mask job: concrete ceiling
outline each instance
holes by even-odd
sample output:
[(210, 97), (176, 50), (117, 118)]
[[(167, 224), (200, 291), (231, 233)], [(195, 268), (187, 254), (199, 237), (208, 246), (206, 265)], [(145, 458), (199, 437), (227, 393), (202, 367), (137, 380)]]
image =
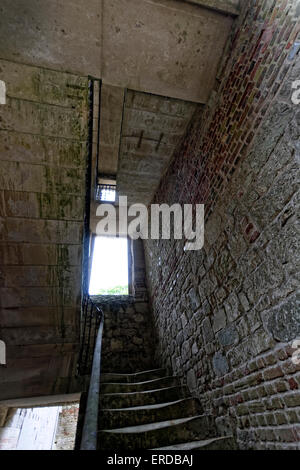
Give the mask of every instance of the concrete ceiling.
[[(132, 198), (139, 195), (140, 200), (149, 200), (171, 156), (176, 144), (183, 134), (193, 108), (189, 102), (205, 104), (213, 88), (218, 67), (234, 18), (238, 13), (238, 0), (84, 0), (13, 0), (0, 0), (0, 15), (4, 20), (1, 25), (0, 38), (0, 56), (10, 60), (24, 62), (49, 68), (98, 77), (102, 79), (100, 160), (99, 169), (101, 173), (118, 175), (118, 183), (121, 193), (128, 192)], [(171, 98), (185, 101), (186, 105), (175, 103), (187, 113), (180, 116), (161, 110), (172, 102)], [(128, 93), (121, 138), (121, 125), (125, 89), (136, 90)], [(167, 98), (160, 100), (156, 97), (146, 99), (142, 92)], [(144, 133), (139, 149), (136, 144), (143, 129)], [(156, 146), (162, 131), (164, 135), (157, 150)], [(139, 104), (133, 108), (130, 99)]]
[[(100, 174), (116, 175), (118, 194), (128, 196), (128, 203), (150, 203), (152, 197), (177, 145), (182, 137), (197, 105), (206, 103), (213, 87), (218, 65), (233, 21), (233, 17), (237, 12), (237, 0), (121, 0), (103, 0), (101, 17), (102, 21), (101, 56), (100, 65), (102, 81), (100, 150), (99, 169)], [(125, 97), (124, 89), (128, 90)]]
[(0, 5), (1, 28), (0, 35), (0, 57), (55, 69), (101, 77), (106, 84), (202, 103), (206, 102), (213, 86), (218, 64), (236, 12), (236, 0), (84, 0), (13, 0), (1, 0)]
[(232, 17), (191, 3), (171, 0), (104, 0), (102, 8), (102, 37), (101, 60), (101, 75), (104, 83), (176, 98), (202, 103), (206, 102), (213, 87), (218, 64), (222, 54), (232, 23)]
[(117, 185), (118, 195), (127, 195), (129, 204), (139, 202), (137, 203), (149, 204), (166, 167), (178, 143), (181, 139), (195, 110), (198, 105), (190, 102), (128, 90), (126, 94), (121, 135), (119, 161), (117, 177)]
[(121, 87), (117, 87), (105, 84), (102, 84), (101, 91), (100, 131), (100, 146), (99, 171), (104, 174), (109, 175), (116, 175), (118, 167), (118, 157), (119, 153), (120, 137), (125, 90)]

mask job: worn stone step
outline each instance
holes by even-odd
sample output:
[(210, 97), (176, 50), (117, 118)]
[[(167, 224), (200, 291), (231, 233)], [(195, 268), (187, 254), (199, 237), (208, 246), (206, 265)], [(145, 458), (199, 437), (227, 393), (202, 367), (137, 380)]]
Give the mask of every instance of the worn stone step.
[(202, 408), (200, 402), (192, 397), (171, 402), (145, 406), (141, 406), (119, 409), (108, 409), (100, 410), (99, 417), (99, 429), (107, 429), (140, 425), (155, 422), (164, 421), (186, 417), (191, 417), (202, 413)]
[(101, 450), (123, 450), (150, 449), (156, 447), (179, 444), (184, 442), (204, 440), (216, 436), (216, 429), (213, 416), (209, 415), (200, 415), (198, 416), (178, 419), (130, 427), (99, 431), (98, 436), (98, 448)]
[(178, 451), (183, 450), (181, 451), (202, 450), (238, 450), (237, 444), (233, 436), (225, 436), (223, 437), (218, 437), (210, 439), (197, 441), (187, 442), (174, 445), (170, 446), (155, 448), (150, 450), (169, 451)]
[(101, 376), (101, 382), (106, 383), (110, 382), (129, 383), (145, 381), (163, 377), (167, 375), (166, 370), (161, 368), (157, 368), (159, 369), (154, 369), (146, 371), (135, 373), (130, 373), (126, 374), (122, 373), (103, 373)]
[(104, 409), (121, 408), (125, 408), (137, 406), (149, 405), (174, 401), (180, 399), (189, 397), (189, 389), (185, 386), (175, 386), (159, 389), (140, 392), (122, 393), (100, 394), (100, 408)]
[(170, 377), (166, 377), (133, 383), (101, 383), (100, 388), (101, 393), (121, 393), (142, 391), (153, 390), (180, 385), (180, 379), (177, 377), (168, 376)]

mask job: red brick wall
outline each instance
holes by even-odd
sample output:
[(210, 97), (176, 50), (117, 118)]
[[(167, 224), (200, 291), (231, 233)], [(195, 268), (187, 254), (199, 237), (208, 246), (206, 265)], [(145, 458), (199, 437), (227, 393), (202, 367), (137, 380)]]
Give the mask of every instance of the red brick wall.
[[(156, 194), (154, 202), (164, 201), (205, 203), (207, 215), (227, 183), (242, 157), (246, 155), (269, 108), (272, 104), (290, 69), (291, 63), (287, 58), (293, 53), (299, 30), (296, 21), (296, 13), (297, 1), (280, 0), (276, 1), (251, 1), (243, 0), (243, 11), (232, 36), (231, 42), (219, 70), (216, 89), (208, 106), (196, 116), (185, 140), (177, 152)], [(254, 4), (251, 8), (247, 8), (250, 2)]]
[(178, 149), (160, 185), (153, 203), (205, 203), (206, 222), (204, 248), (196, 252), (183, 252), (183, 241), (145, 241), (145, 247), (149, 288), (158, 339), (158, 358), (176, 374), (181, 374), (195, 395), (199, 396), (206, 410), (215, 414), (220, 433), (234, 432), (241, 448), (269, 449), (299, 448), (300, 436), (300, 383), (299, 366), (291, 361), (293, 340), (300, 337), (300, 319), (296, 307), (298, 236), (295, 228), (298, 191), (296, 176), (299, 171), (299, 106), (292, 102), (292, 84), (300, 78), (299, 53), (299, 28), (300, 2), (287, 0), (269, 1), (242, 1), (242, 12), (235, 25), (230, 42), (219, 70), (217, 84), (208, 104), (195, 117), (182, 144)]
[(74, 450), (76, 430), (77, 426), (79, 408), (79, 404), (64, 405), (59, 415), (57, 428), (55, 437), (54, 441), (53, 450)]

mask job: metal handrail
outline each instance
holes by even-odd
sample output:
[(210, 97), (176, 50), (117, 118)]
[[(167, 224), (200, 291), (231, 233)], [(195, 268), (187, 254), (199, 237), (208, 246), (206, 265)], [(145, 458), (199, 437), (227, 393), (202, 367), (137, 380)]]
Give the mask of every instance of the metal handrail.
[(92, 370), (89, 388), (83, 428), (81, 441), (80, 450), (96, 450), (97, 448), (98, 418), (99, 410), (100, 378), (101, 368), (101, 356), (102, 340), (104, 320), (104, 316), (102, 314), (96, 342), (94, 352)]
[[(101, 355), (104, 315), (102, 309), (95, 304), (88, 295), (89, 271), (90, 221), (90, 209), (91, 199), (95, 199), (91, 192), (96, 188), (97, 183), (99, 159), (100, 137), (101, 87), (102, 83), (101, 79), (97, 79), (89, 76), (88, 89), (88, 101), (89, 105), (88, 126), (87, 156), (86, 179), (86, 192), (84, 226), (83, 255), (83, 267), (82, 289), (83, 295), (81, 325), (81, 344), (80, 348), (77, 372), (80, 375), (90, 375), (90, 382), (80, 446), (80, 450), (95, 450), (97, 446), (98, 416), (99, 397), (100, 387), (100, 377)], [(98, 107), (96, 136), (96, 162), (95, 169), (92, 176), (93, 164), (94, 136), (94, 107), (95, 103), (94, 96), (96, 92), (95, 83), (98, 82)]]
[(88, 295), (83, 298), (82, 305), (82, 314), (81, 339), (81, 343), (78, 362), (78, 373), (80, 376), (90, 374), (91, 370), (92, 356), (95, 348), (97, 333), (99, 328), (101, 317), (103, 314), (102, 310), (92, 301)]

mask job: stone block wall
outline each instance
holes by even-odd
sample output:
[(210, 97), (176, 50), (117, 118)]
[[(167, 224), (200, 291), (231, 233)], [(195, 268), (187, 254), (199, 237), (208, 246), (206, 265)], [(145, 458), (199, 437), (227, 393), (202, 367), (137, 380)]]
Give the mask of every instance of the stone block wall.
[(296, 297), (299, 284), (299, 235), (296, 212), (299, 207), (299, 140), (300, 108), (293, 98), (295, 80), (300, 80), (299, 1), (245, 0), (219, 71), (217, 84), (203, 115), (196, 117), (162, 180), (153, 203), (204, 203), (206, 216), (204, 248), (199, 251), (183, 252), (183, 240), (146, 240), (145, 245), (149, 289), (158, 341), (157, 357), (176, 374), (181, 375), (195, 395), (199, 397), (205, 410), (214, 414), (221, 434), (234, 433), (241, 449), (300, 449), (300, 364), (296, 362), (293, 341), (300, 336), (300, 320)]
[(129, 271), (131, 275), (131, 289), (134, 296), (135, 301), (148, 303), (148, 295), (147, 288), (146, 271), (144, 249), (142, 240), (140, 239), (135, 240), (129, 239), (129, 250), (130, 252), (128, 258), (129, 267)]
[(148, 302), (136, 299), (131, 296), (92, 296), (93, 301), (103, 309), (105, 315), (101, 361), (101, 372), (128, 373), (133, 373), (145, 370), (149, 370), (155, 367), (153, 332), (152, 318)]
[(71, 74), (0, 60), (0, 79), (5, 82), (7, 91), (6, 104), (0, 106), (0, 304), (0, 338), (5, 341), (7, 348), (7, 366), (0, 369), (1, 384), (0, 399), (66, 392), (69, 377), (74, 372), (78, 347), (81, 286), (81, 253), (85, 192), (87, 121), (87, 78)]

